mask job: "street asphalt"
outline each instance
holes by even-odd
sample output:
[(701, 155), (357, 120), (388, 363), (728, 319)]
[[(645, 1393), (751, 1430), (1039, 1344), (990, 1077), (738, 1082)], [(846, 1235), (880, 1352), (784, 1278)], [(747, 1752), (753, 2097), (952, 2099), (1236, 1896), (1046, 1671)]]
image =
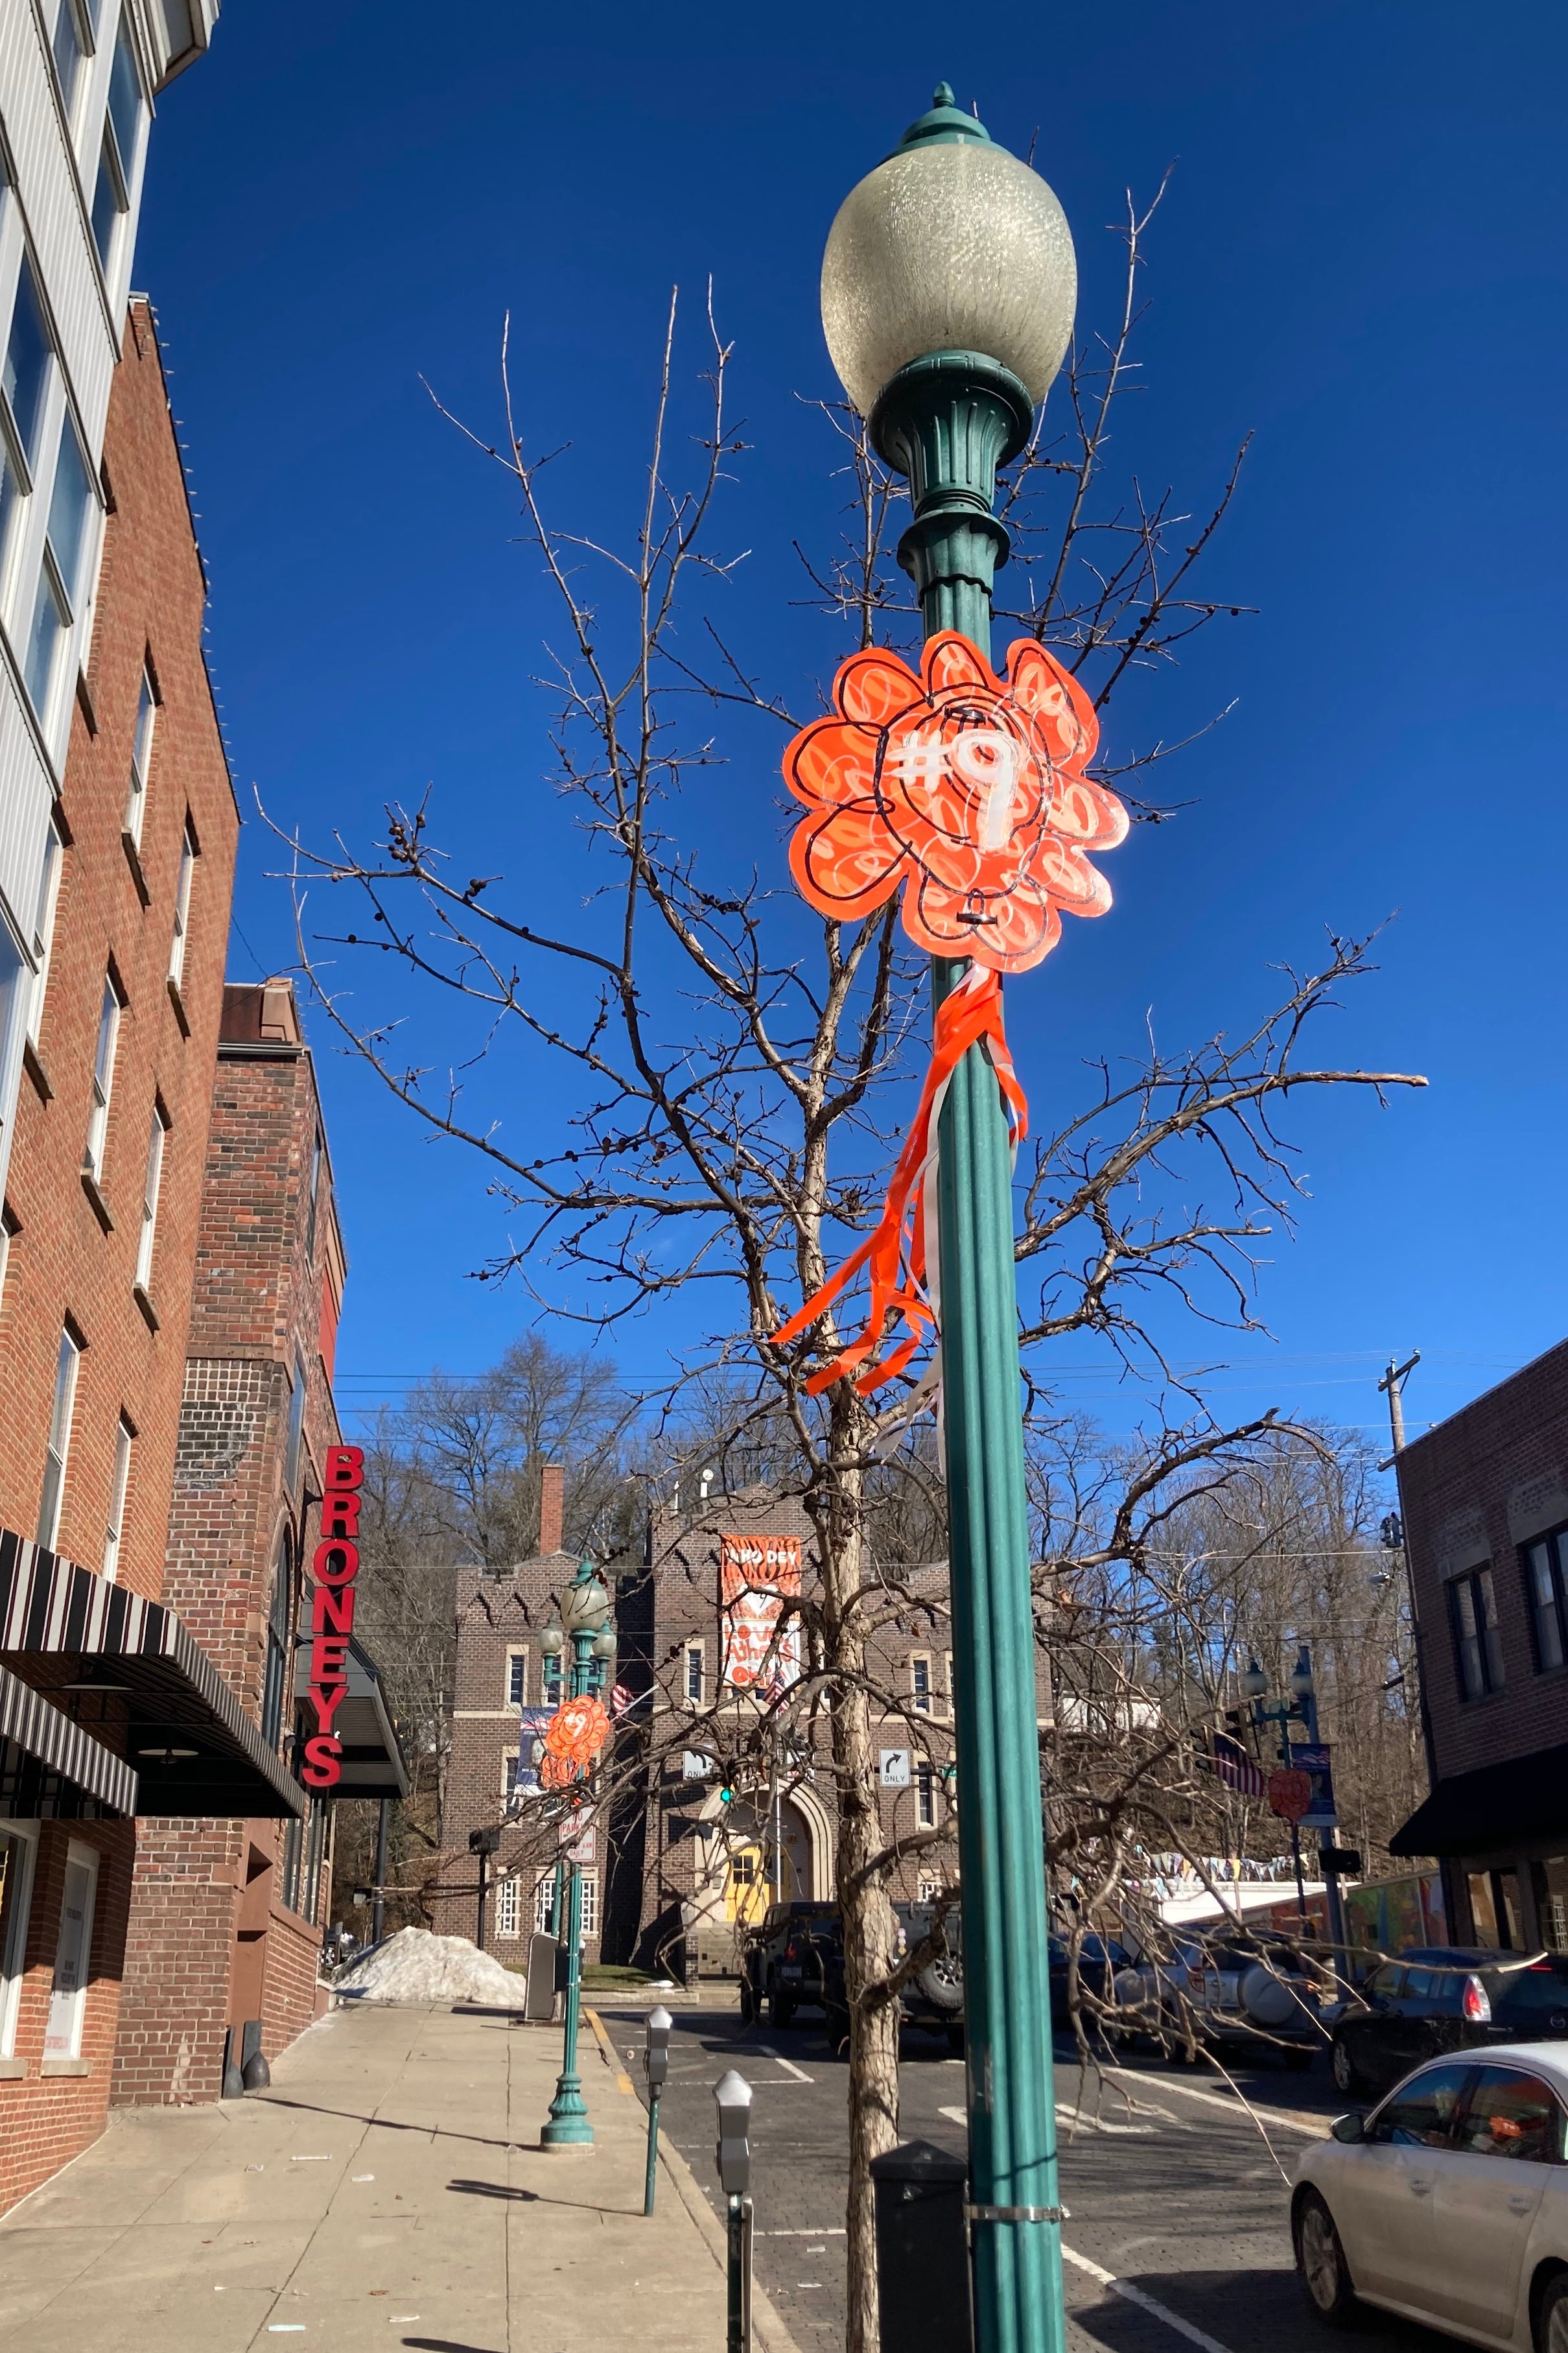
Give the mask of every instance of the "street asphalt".
[[(1058, 2041), (1057, 2079), (1063, 2196), (1071, 2217), (1064, 2232), (1066, 2294), (1073, 2353), (1176, 2353), (1195, 2344), (1213, 2353), (1325, 2353), (1335, 2338), (1304, 2306), (1289, 2245), (1287, 2180), (1297, 2155), (1342, 2110), (1321, 2059), (1310, 2073), (1291, 2073), (1269, 2061), (1221, 2073), (1142, 2058), (1087, 2079), (1067, 2040)], [(754, 2086), (752, 2147), (757, 2277), (804, 2353), (842, 2353), (846, 2073), (810, 2011), (788, 2031), (742, 2026), (731, 1989), (713, 1988), (696, 2010), (677, 2010), (661, 2125), (717, 2209), (712, 2084), (735, 2065)], [(931, 2037), (909, 2029), (902, 2039), (901, 2138), (927, 2140), (961, 2157), (965, 2152), (964, 2065)], [(1373, 2314), (1342, 2341), (1405, 2353), (1451, 2353), (1453, 2339)], [(607, 2002), (600, 2014), (640, 2095), (647, 2004), (618, 2010)]]

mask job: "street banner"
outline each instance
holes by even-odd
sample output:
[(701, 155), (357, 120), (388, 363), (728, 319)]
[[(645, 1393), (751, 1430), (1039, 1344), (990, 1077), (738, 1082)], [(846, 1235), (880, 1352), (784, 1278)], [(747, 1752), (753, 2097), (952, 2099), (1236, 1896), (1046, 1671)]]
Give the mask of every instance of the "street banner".
[(723, 1682), (769, 1699), (800, 1680), (801, 1636), (798, 1618), (784, 1622), (783, 1600), (798, 1599), (801, 1589), (801, 1539), (797, 1536), (721, 1535), (721, 1595), (723, 1616)]
[(1270, 1809), (1279, 1817), (1299, 1827), (1311, 1803), (1312, 1788), (1310, 1775), (1291, 1767), (1279, 1767), (1270, 1773), (1268, 1785), (1268, 1799)]
[(1290, 1751), (1291, 1767), (1308, 1776), (1311, 1784), (1311, 1798), (1307, 1810), (1300, 1818), (1300, 1827), (1321, 1831), (1336, 1829), (1338, 1818), (1331, 1777), (1331, 1748), (1327, 1743), (1291, 1743)]
[(543, 1739), (554, 1711), (542, 1707), (521, 1707), (519, 1712), (519, 1753), (514, 1794), (521, 1797), (535, 1797), (542, 1794), (540, 1769)]

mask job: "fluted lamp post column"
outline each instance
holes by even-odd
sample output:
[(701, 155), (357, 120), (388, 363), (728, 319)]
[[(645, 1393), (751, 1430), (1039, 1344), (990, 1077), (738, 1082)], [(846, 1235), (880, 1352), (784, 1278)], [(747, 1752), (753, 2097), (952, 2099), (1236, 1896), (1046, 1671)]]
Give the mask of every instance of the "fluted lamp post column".
[[(1047, 1959), (1041, 1789), (1017, 1335), (1014, 1210), (1007, 1128), (994, 1073), (978, 1046), (958, 1065), (940, 1127), (941, 1360), (950, 1524), (974, 2307), (978, 2353), (1059, 2353), (1065, 2343)], [(846, 199), (830, 230), (822, 273), (822, 313), (831, 359), (880, 457), (908, 479), (913, 514), (898, 555), (919, 588), (925, 636), (957, 628), (990, 658), (992, 581), (1009, 547), (994, 511), (997, 469), (1021, 451), (1068, 345), (1076, 303), (1076, 266), (1068, 224), (1050, 187), (958, 108), (942, 84), (931, 109)], [(939, 1004), (963, 978), (967, 959), (933, 958), (932, 999)]]
[[(542, 2147), (558, 2149), (593, 2146), (594, 2135), (582, 2092), (578, 2065), (582, 1950), (581, 1866), (574, 1859), (567, 1870), (565, 1889), (567, 1979), (564, 1997), (563, 2066), (541, 2139)], [(559, 1655), (569, 1639), (573, 1649), (566, 1697), (584, 1697), (595, 1685), (595, 1661), (605, 1662), (615, 1655), (615, 1636), (610, 1627), (611, 1596), (585, 1559), (562, 1598), (561, 1623), (543, 1629), (540, 1643), (548, 1655)]]

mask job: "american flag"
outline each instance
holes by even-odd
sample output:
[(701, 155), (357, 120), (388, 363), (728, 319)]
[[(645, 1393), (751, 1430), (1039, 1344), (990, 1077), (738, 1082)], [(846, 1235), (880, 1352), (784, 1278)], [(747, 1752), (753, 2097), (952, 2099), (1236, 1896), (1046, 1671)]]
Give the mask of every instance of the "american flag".
[(1267, 1790), (1266, 1777), (1238, 1741), (1229, 1736), (1216, 1731), (1213, 1736), (1212, 1762), (1217, 1777), (1244, 1797), (1261, 1798)]

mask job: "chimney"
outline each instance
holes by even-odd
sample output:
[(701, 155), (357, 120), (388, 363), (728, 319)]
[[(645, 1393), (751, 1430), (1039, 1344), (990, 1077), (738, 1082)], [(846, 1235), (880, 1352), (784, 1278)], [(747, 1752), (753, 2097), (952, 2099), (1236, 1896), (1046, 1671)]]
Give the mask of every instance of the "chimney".
[(563, 1464), (547, 1461), (541, 1468), (541, 1513), (539, 1553), (542, 1556), (557, 1553), (562, 1549), (564, 1477)]

